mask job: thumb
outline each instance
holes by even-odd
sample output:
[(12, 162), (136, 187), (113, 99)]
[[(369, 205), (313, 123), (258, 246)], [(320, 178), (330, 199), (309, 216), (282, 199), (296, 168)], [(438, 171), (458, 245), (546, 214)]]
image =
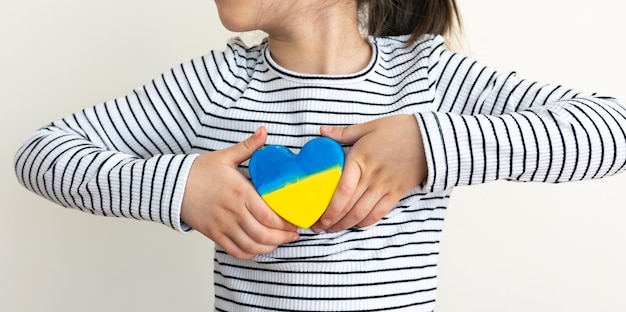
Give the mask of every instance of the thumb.
[(238, 143), (224, 150), (232, 161), (233, 165), (238, 165), (245, 161), (249, 159), (256, 150), (262, 147), (265, 143), (267, 137), (267, 133), (266, 128), (262, 126), (257, 129), (253, 135), (249, 137), (245, 140)]
[(322, 136), (330, 138), (342, 144), (353, 144), (366, 134), (369, 130), (366, 124), (357, 124), (345, 127), (320, 126), (320, 132)]

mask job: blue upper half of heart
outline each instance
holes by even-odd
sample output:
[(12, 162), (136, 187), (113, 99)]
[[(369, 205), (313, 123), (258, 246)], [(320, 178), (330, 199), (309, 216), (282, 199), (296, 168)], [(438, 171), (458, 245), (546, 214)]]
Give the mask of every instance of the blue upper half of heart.
[(259, 194), (264, 195), (290, 184), (295, 183), (309, 176), (337, 167), (343, 169), (344, 161), (344, 152), (341, 146), (335, 141), (328, 138), (320, 137), (311, 140), (304, 145), (299, 154), (295, 154), (290, 150), (284, 146), (278, 145), (268, 145), (256, 151), (250, 159), (249, 170), (252, 181)]

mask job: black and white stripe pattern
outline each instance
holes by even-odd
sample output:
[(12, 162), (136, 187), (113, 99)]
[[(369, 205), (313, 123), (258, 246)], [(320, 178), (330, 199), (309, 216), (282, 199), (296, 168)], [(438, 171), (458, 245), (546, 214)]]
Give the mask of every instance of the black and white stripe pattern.
[[(77, 113), (39, 130), (19, 149), (15, 160), (17, 177), (28, 188), (60, 204), (95, 214), (157, 221), (182, 232), (189, 230), (178, 218), (187, 174), (196, 154), (222, 149), (247, 138), (260, 124), (268, 127), (268, 143), (285, 145), (297, 151), (308, 140), (319, 135), (319, 125), (351, 125), (393, 114), (414, 113), (420, 125), (426, 148), (429, 174), (425, 183), (405, 196), (389, 214), (372, 227), (318, 235), (301, 229), (301, 240), (249, 261), (236, 260), (217, 248), (215, 259), (216, 310), (221, 311), (433, 311), (437, 280), (436, 269), (442, 226), (451, 191), (455, 186), (483, 183), (499, 179), (546, 182), (560, 182), (603, 177), (623, 171), (626, 163), (626, 109), (614, 99), (518, 79), (514, 73), (500, 73), (444, 49), (442, 37), (428, 36), (406, 47), (406, 37), (370, 38), (374, 52), (371, 63), (359, 74), (340, 76), (300, 75), (280, 67), (272, 61), (266, 43), (249, 49), (236, 39), (230, 41), (225, 52), (214, 52), (178, 66), (126, 96)], [(240, 170), (247, 175), (245, 162)]]
[(437, 65), (431, 74), (441, 77), (437, 82), (437, 111), (418, 115), (430, 151), (429, 162), (434, 169), (429, 176), (428, 191), (444, 190), (459, 185), (483, 183), (499, 179), (545, 182), (561, 182), (599, 178), (623, 171), (626, 164), (626, 144), (625, 122), (626, 112), (623, 105), (611, 98), (579, 93), (561, 86), (544, 85), (534, 82), (518, 79), (514, 73), (498, 73), (464, 57), (445, 51), (437, 61)]

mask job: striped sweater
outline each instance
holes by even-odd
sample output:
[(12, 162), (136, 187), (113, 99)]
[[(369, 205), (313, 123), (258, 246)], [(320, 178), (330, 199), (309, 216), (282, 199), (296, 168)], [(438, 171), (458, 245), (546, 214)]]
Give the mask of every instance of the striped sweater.
[[(407, 46), (407, 37), (368, 38), (373, 50), (371, 62), (361, 71), (351, 75), (303, 75), (284, 69), (273, 61), (265, 42), (251, 48), (232, 38), (223, 52), (213, 52), (177, 66), (125, 96), (83, 110), (36, 131), (18, 151), (15, 160), (17, 178), (25, 187), (59, 204), (93, 214), (156, 221), (183, 233), (192, 230), (180, 221), (180, 208), (188, 172), (197, 154), (223, 149), (247, 138), (262, 124), (269, 130), (267, 143), (284, 145), (297, 152), (307, 141), (319, 135), (319, 125), (347, 126), (394, 114), (414, 114), (422, 131), (428, 167), (428, 179), (401, 199), (390, 213), (373, 226), (320, 235), (301, 228), (301, 240), (280, 246), (275, 251), (247, 260), (236, 260), (216, 246), (215, 261), (215, 299), (217, 311), (432, 311), (436, 297), (438, 257), (442, 226), (451, 191), (455, 186), (477, 184), (502, 179), (522, 181), (559, 182), (599, 178), (623, 171), (626, 164), (626, 108), (614, 99), (517, 78), (514, 72), (499, 72), (445, 49), (441, 36), (426, 36)], [(247, 162), (239, 168), (247, 176)]]

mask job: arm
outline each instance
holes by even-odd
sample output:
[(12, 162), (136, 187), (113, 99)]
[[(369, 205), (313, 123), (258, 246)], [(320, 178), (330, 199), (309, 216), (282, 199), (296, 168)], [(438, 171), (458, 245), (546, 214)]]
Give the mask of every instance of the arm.
[(442, 50), (442, 42), (431, 50), (429, 76), (436, 110), (417, 113), (412, 121), (401, 115), (382, 118), (371, 122), (344, 128), (323, 129), (322, 134), (333, 138), (345, 144), (355, 144), (347, 156), (344, 173), (327, 211), (313, 228), (317, 231), (339, 231), (355, 225), (366, 226), (373, 224), (386, 214), (401, 197), (414, 187), (425, 193), (448, 190), (456, 186), (483, 183), (500, 179), (523, 181), (559, 182), (598, 178), (622, 172), (626, 165), (626, 108), (615, 99), (589, 94), (578, 93), (558, 86), (545, 85), (518, 79), (514, 73), (500, 73), (454, 53)]
[(29, 189), (59, 204), (94, 214), (157, 221), (181, 232), (189, 229), (180, 223), (179, 212), (187, 176), (192, 163), (198, 155), (190, 154), (195, 129), (199, 122), (194, 113), (194, 103), (187, 101), (190, 90), (183, 85), (177, 89), (170, 88), (183, 72), (179, 69), (163, 75), (145, 86), (125, 96), (73, 114), (35, 132), (18, 151), (15, 160), (16, 173), (19, 181)]
[(199, 128), (207, 125), (200, 119), (208, 114), (200, 104), (209, 101), (204, 83), (194, 80), (194, 66), (205, 66), (203, 61), (187, 63), (127, 96), (76, 113), (36, 132), (19, 150), (15, 158), (16, 174), (22, 184), (33, 191), (57, 203), (97, 215), (132, 218), (159, 222), (181, 232), (186, 232), (193, 228), (208, 237), (236, 258), (250, 258), (258, 254), (272, 251), (280, 244), (298, 239), (296, 228), (276, 215), (262, 200), (248, 179), (237, 170), (239, 164), (249, 158), (251, 154), (265, 142), (266, 134), (264, 129), (258, 130), (256, 135), (224, 149), (200, 154), (194, 154)]
[(545, 182), (563, 182), (605, 177), (623, 171), (626, 163), (626, 108), (615, 99), (591, 94), (579, 93), (559, 86), (542, 84), (517, 78), (514, 73), (500, 73), (459, 55), (446, 51), (433, 54), (432, 62), (433, 66), (432, 77), (436, 77), (436, 103), (439, 107), (439, 111), (416, 114), (424, 142), (428, 169), (428, 178), (423, 185), (425, 191), (440, 191), (459, 185), (483, 183), (499, 179)]

